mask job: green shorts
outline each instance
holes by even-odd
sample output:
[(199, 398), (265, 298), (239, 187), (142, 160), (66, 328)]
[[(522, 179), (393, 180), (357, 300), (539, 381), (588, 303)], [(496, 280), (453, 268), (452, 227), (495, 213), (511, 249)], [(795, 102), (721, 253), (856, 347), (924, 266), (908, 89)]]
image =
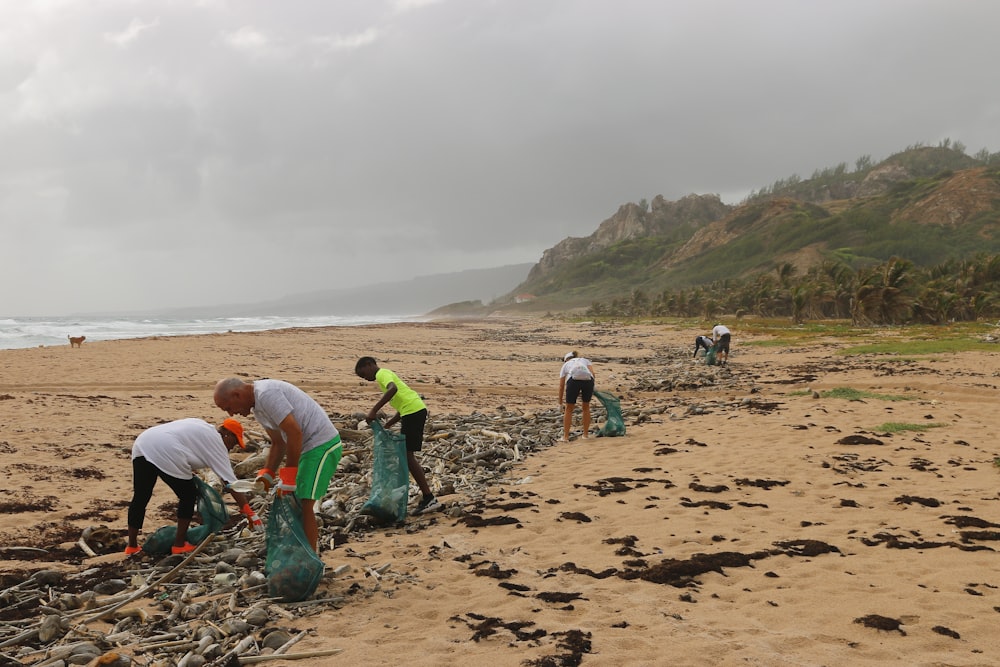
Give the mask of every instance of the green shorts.
[(342, 444), (339, 434), (334, 439), (301, 455), (299, 461), (296, 479), (296, 496), (301, 499), (318, 500), (324, 496), (328, 490), (330, 481), (338, 466), (342, 453)]

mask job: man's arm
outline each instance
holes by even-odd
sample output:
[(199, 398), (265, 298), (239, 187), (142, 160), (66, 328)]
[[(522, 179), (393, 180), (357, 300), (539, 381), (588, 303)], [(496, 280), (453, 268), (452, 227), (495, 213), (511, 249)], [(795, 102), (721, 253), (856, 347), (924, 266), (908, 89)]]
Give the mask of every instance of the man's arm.
[(281, 431), (284, 433), (284, 441), (285, 467), (298, 467), (298, 463), (302, 452), (302, 433), (301, 428), (293, 414), (291, 413), (284, 418), (280, 424)]
[(284, 436), (281, 431), (265, 428), (269, 436), (271, 443), (265, 468), (272, 471), (276, 470), (285, 455), (286, 447)]

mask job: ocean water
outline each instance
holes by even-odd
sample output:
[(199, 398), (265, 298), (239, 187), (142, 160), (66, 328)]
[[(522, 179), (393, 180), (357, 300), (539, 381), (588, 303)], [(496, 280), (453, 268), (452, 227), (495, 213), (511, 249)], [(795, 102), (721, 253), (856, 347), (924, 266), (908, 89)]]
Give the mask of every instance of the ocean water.
[(88, 342), (157, 336), (193, 335), (212, 333), (257, 331), (303, 327), (352, 326), (409, 321), (419, 321), (419, 317), (391, 316), (305, 316), (301, 317), (279, 316), (185, 319), (145, 317), (34, 317), (0, 318), (0, 349), (13, 349), (55, 345), (68, 345), (67, 336), (85, 335)]

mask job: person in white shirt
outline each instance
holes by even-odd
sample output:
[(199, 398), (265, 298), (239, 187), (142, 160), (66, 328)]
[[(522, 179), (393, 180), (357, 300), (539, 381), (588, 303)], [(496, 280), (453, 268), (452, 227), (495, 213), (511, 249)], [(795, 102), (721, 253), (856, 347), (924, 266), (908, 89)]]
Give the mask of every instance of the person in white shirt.
[(716, 324), (713, 328), (712, 333), (712, 337), (716, 347), (716, 353), (719, 357), (719, 362), (721, 366), (725, 366), (727, 362), (730, 349), (731, 333), (727, 327), (721, 324)]
[(696, 358), (700, 349), (704, 349), (707, 354), (714, 344), (714, 341), (710, 338), (703, 335), (696, 336), (693, 358)]
[(257, 479), (268, 491), (273, 486), (279, 495), (292, 494), (299, 500), (302, 510), (302, 527), (314, 550), (319, 553), (318, 524), (314, 510), (316, 504), (327, 492), (342, 455), (342, 440), (328, 414), (313, 398), (291, 383), (275, 379), (263, 379), (247, 382), (236, 376), (218, 381), (214, 394), (214, 403), (221, 409), (231, 415), (253, 416), (267, 432), (271, 442), (265, 466), (258, 472)]
[[(186, 542), (187, 531), (194, 513), (198, 493), (193, 471), (209, 467), (227, 486), (237, 480), (228, 453), (235, 445), (245, 449), (242, 425), (236, 419), (225, 419), (218, 428), (201, 419), (189, 418), (169, 422), (152, 427), (139, 434), (132, 447), (133, 495), (128, 511), (128, 544), (125, 550), (126, 557), (139, 553), (138, 535), (144, 523), (145, 513), (157, 480), (162, 479), (177, 495), (177, 529), (172, 554), (181, 554), (193, 551), (196, 547)], [(262, 530), (262, 522), (250, 506), (246, 495), (228, 488), (231, 495), (247, 518), (251, 529)]]
[(559, 442), (568, 442), (571, 428), (576, 400), (580, 398), (582, 405), (582, 418), (583, 438), (588, 439), (591, 419), (590, 406), (595, 384), (595, 377), (591, 360), (579, 357), (575, 351), (564, 354), (562, 367), (560, 371), (559, 400), (561, 406), (565, 405), (563, 417), (563, 436)]

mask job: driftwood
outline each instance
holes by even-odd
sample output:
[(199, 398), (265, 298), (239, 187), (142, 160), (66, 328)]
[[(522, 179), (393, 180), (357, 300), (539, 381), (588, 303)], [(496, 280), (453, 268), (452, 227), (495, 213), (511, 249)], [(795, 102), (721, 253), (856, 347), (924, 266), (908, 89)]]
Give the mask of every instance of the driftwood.
[(103, 618), (128, 603), (143, 596), (152, 589), (170, 581), (196, 556), (202, 552), (207, 545), (213, 541), (215, 534), (210, 534), (191, 552), (177, 565), (154, 583), (148, 583), (119, 602), (100, 609), (81, 621), (85, 624)]
[(247, 656), (238, 658), (240, 664), (255, 664), (261, 662), (276, 660), (293, 660), (336, 655), (345, 649), (337, 648), (333, 649), (319, 650), (306, 652), (252, 656)]

